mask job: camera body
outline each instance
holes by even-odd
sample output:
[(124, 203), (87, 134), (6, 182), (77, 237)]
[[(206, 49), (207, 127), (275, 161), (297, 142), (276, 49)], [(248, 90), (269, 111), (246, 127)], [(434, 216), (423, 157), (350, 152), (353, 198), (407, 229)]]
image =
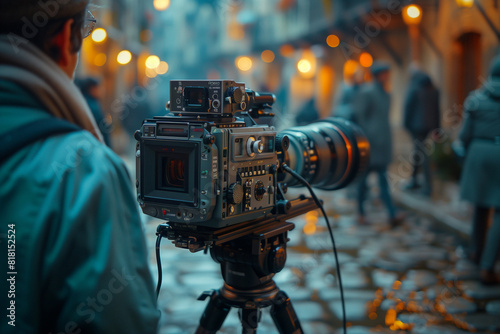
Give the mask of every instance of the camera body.
[[(140, 131), (136, 131), (137, 183), (138, 202), (145, 214), (167, 221), (176, 232), (185, 231), (189, 236), (195, 230), (213, 231), (244, 222), (271, 220), (289, 216), (294, 204), (285, 197), (287, 187), (301, 186), (304, 181), (315, 187), (326, 190), (339, 189), (349, 184), (367, 168), (369, 160), (369, 143), (361, 129), (347, 120), (339, 118), (326, 118), (305, 126), (291, 128), (278, 133), (270, 126), (257, 124), (254, 119), (274, 115), (268, 111), (275, 100), (274, 95), (267, 93), (259, 93), (245, 88), (245, 84), (227, 80), (173, 80), (170, 84), (170, 115), (144, 120)], [(293, 177), (281, 167), (285, 164), (302, 178)]]
[(180, 112), (180, 115), (163, 116), (145, 120), (140, 131), (136, 133), (137, 145), (137, 183), (138, 199), (144, 213), (170, 222), (214, 228), (219, 228), (266, 216), (273, 214), (276, 205), (278, 153), (276, 149), (276, 132), (273, 127), (262, 125), (248, 126), (242, 119), (232, 117), (233, 113), (247, 108), (248, 97), (243, 84), (225, 80), (217, 81), (171, 81), (171, 98), (176, 100), (171, 106), (170, 112)]

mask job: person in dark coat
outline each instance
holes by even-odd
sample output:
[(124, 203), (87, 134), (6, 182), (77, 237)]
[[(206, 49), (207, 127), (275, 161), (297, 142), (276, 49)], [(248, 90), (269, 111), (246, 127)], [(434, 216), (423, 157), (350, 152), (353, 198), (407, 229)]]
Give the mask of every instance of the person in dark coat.
[[(494, 274), (494, 267), (500, 248), (500, 128), (500, 56), (497, 56), (492, 63), (489, 78), (481, 88), (471, 93), (467, 98), (464, 105), (464, 122), (459, 136), (466, 149), (466, 156), (460, 182), (460, 194), (462, 199), (472, 202), (475, 206), (471, 239), (471, 257), (480, 266), (482, 282), (486, 284), (500, 284), (500, 279)], [(488, 218), (491, 207), (494, 211), (493, 224), (487, 233)]]
[[(404, 105), (404, 111), (403, 124), (405, 128), (411, 135), (413, 140), (414, 146), (412, 163), (413, 167), (412, 179), (406, 187), (408, 189), (414, 189), (421, 188), (421, 193), (428, 196), (432, 193), (432, 183), (429, 156), (422, 148), (425, 140), (432, 131), (440, 127), (439, 92), (433, 84), (429, 76), (425, 73), (419, 70), (414, 70), (411, 76)], [(423, 172), (424, 176), (423, 184), (419, 185), (417, 177), (420, 166)]]
[(378, 175), (380, 190), (380, 195), (387, 209), (389, 216), (389, 222), (392, 227), (400, 223), (401, 217), (396, 215), (396, 211), (390, 193), (389, 186), (387, 180), (387, 168), (392, 159), (392, 143), (391, 130), (389, 122), (390, 100), (390, 96), (386, 89), (390, 76), (390, 68), (388, 64), (381, 62), (375, 62), (371, 68), (371, 72), (374, 78), (373, 82), (369, 83), (363, 85), (353, 105), (354, 116), (358, 123), (365, 133), (370, 143), (370, 165), (369, 169), (360, 182), (358, 188), (358, 220), (361, 225), (366, 223), (364, 204), (364, 200), (366, 199), (368, 174), (375, 171)]

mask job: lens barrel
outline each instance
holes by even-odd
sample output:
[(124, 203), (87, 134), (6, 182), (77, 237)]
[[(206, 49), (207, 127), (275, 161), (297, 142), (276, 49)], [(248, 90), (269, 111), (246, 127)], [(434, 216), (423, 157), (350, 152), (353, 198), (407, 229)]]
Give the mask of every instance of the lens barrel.
[[(289, 137), (289, 147), (282, 160), (310, 183), (314, 187), (326, 190), (333, 190), (343, 188), (366, 170), (369, 162), (369, 142), (360, 128), (353, 123), (342, 118), (331, 117), (305, 126), (294, 127), (278, 133)], [(288, 174), (283, 181), (289, 186), (299, 186), (298, 182)]]

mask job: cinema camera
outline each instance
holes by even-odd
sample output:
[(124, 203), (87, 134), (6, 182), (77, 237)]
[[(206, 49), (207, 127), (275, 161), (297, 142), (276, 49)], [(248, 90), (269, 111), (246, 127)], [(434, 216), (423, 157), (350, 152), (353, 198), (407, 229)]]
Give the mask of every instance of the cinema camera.
[(321, 204), (315, 195), (288, 200), (285, 196), (288, 186), (312, 185), (321, 189), (332, 190), (344, 187), (368, 164), (369, 144), (360, 129), (347, 121), (336, 118), (322, 120), (303, 127), (296, 127), (277, 133), (273, 126), (258, 125), (255, 119), (275, 116), (269, 111), (275, 99), (272, 94), (258, 93), (245, 88), (245, 84), (227, 80), (210, 80), (170, 81), (170, 115), (145, 120), (140, 131), (136, 131), (137, 147), (137, 182), (138, 200), (144, 213), (168, 221), (158, 226), (156, 250), (159, 276), (157, 290), (159, 295), (161, 283), (160, 241), (162, 237), (168, 238), (178, 247), (186, 248), (193, 252), (209, 249), (213, 260), (220, 263), (224, 284), (221, 289), (203, 293), (199, 300), (209, 298), (209, 302), (202, 316), (196, 334), (214, 333), (219, 330), (231, 307), (239, 308), (244, 333), (255, 333), (260, 316), (260, 308), (271, 306), (271, 315), (280, 333), (303, 333), (289, 298), (273, 281), (273, 275), (285, 268), (287, 232), (294, 228), (294, 224), (284, 221), (314, 209)]
[(357, 127), (341, 119), (329, 119), (277, 133), (274, 127), (255, 124), (254, 118), (273, 115), (268, 112), (275, 99), (272, 94), (262, 94), (246, 89), (244, 84), (226, 80), (199, 80), (195, 81), (170, 81), (170, 115), (145, 120), (140, 131), (136, 133), (137, 144), (137, 186), (139, 203), (145, 214), (168, 221), (171, 226), (197, 227), (215, 229), (286, 213), (291, 209), (289, 200), (285, 199), (286, 186), (298, 185), (297, 181), (285, 173), (281, 167), (285, 163), (303, 177), (312, 185), (322, 189), (332, 190), (346, 186), (366, 163), (369, 152), (367, 141)]

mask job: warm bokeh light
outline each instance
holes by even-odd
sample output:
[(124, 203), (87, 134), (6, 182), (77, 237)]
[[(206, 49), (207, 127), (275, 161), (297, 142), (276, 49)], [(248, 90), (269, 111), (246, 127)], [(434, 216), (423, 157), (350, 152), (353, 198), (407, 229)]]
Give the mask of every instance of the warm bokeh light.
[(160, 59), (158, 56), (154, 55), (150, 55), (146, 60), (145, 64), (147, 68), (152, 69), (156, 69), (160, 64)]
[(264, 62), (269, 63), (273, 62), (275, 58), (275, 53), (270, 50), (264, 50), (261, 54), (261, 58)]
[(96, 28), (98, 29), (94, 30), (91, 36), (92, 40), (95, 42), (99, 43), (105, 41), (105, 40), (107, 37), (107, 33), (105, 29), (101, 28)]
[(241, 56), (236, 59), (235, 63), (238, 69), (242, 71), (249, 71), (252, 67), (253, 63), (251, 58), (246, 56)]
[(421, 14), (421, 12), (419, 8), (415, 5), (409, 5), (406, 10), (409, 17), (414, 18), (418, 18)]
[(317, 228), (315, 227), (317, 226), (313, 223), (308, 223), (304, 225), (303, 229), (303, 233), (306, 235), (311, 235), (315, 233)]
[(117, 58), (117, 62), (122, 65), (123, 65), (129, 64), (132, 59), (132, 55), (130, 51), (126, 50), (122, 50), (118, 55)]
[(334, 48), (340, 45), (340, 41), (339, 37), (333, 34), (332, 34), (327, 37), (326, 41), (328, 45), (329, 46), (333, 48)]
[(470, 8), (471, 7), (474, 5), (474, 0), (456, 0), (457, 5), (460, 7)]
[(310, 61), (306, 59), (301, 59), (297, 64), (297, 69), (302, 73), (308, 73), (312, 70), (312, 66)]
[(157, 74), (162, 75), (166, 74), (168, 72), (169, 66), (167, 62), (163, 61), (161, 61), (158, 66), (155, 70)]
[(397, 318), (397, 312), (393, 309), (389, 309), (386, 314), (385, 320), (385, 324), (388, 326), (389, 326), (393, 325)]
[(359, 65), (357, 61), (353, 60), (347, 60), (344, 65), (344, 78), (351, 78), (357, 70)]
[(170, 0), (154, 0), (153, 3), (155, 9), (159, 11), (163, 11), (167, 9), (170, 5)]
[(227, 28), (227, 33), (229, 38), (233, 40), (238, 41), (244, 39), (245, 35), (245, 31), (243, 26), (235, 20), (233, 20), (228, 23)]
[(146, 68), (145, 71), (146, 76), (149, 78), (155, 78), (158, 74), (156, 70), (154, 69)]
[(373, 57), (367, 52), (363, 52), (359, 57), (359, 61), (360, 65), (366, 68), (370, 67), (373, 63)]
[(406, 6), (403, 10), (402, 15), (403, 13), (403, 20), (404, 20), (406, 24), (411, 25), (419, 24), (422, 18), (422, 11), (420, 7), (416, 5), (412, 4), (413, 5)]
[(99, 67), (104, 66), (107, 60), (107, 58), (106, 54), (102, 53), (99, 53), (95, 56), (94, 61), (94, 65), (99, 66)]
[(288, 57), (292, 56), (294, 52), (294, 48), (290, 45), (288, 44), (284, 44), (286, 45), (282, 45), (279, 50), (280, 55), (284, 57)]
[(317, 223), (318, 219), (318, 215), (316, 211), (311, 211), (307, 213), (306, 213), (305, 217), (306, 223), (306, 225), (310, 224), (314, 225)]
[(296, 64), (296, 67), (301, 77), (306, 79), (310, 79), (318, 75), (317, 70), (317, 63), (316, 54), (310, 49), (305, 49), (301, 51), (300, 58)]

